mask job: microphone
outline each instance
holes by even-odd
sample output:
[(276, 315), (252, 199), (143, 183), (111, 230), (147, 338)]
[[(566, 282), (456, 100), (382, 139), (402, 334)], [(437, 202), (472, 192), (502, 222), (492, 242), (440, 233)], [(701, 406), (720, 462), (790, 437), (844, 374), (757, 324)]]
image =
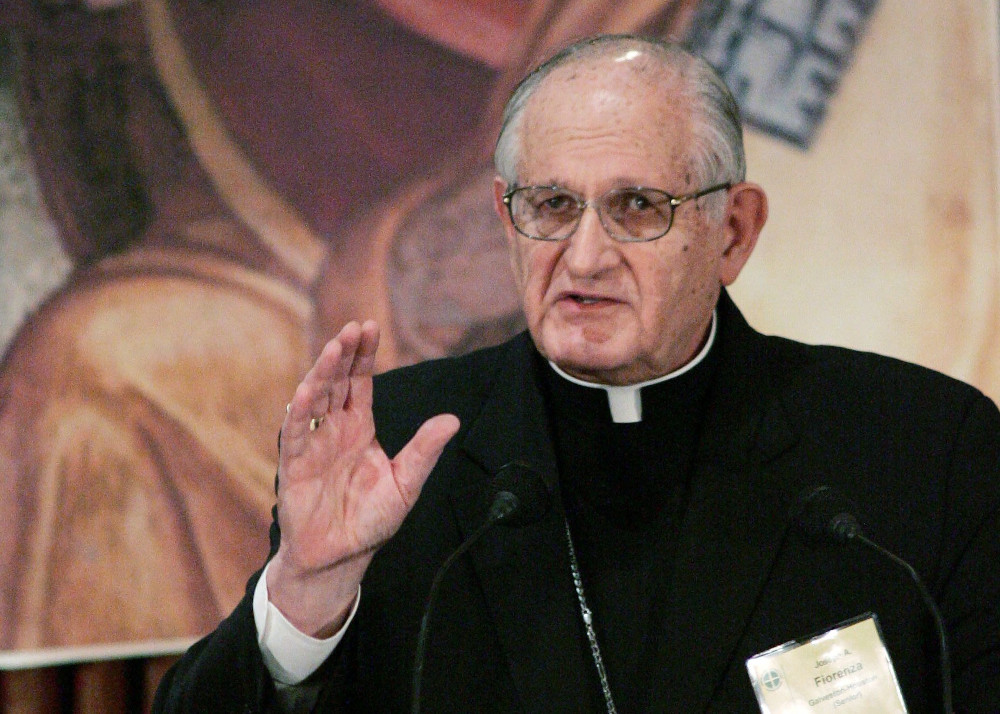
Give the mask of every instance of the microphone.
[(491, 500), (485, 521), (445, 560), (432, 581), (420, 626), (414, 659), (411, 710), (413, 714), (419, 714), (421, 682), (430, 617), (437, 593), (444, 576), (450, 566), (489, 530), (498, 523), (515, 528), (539, 521), (551, 508), (552, 492), (542, 477), (536, 470), (524, 463), (515, 461), (507, 463), (499, 469), (492, 482), (489, 491)]
[(810, 540), (817, 543), (832, 539), (838, 543), (844, 543), (862, 534), (862, 530), (858, 521), (853, 514), (853, 504), (840, 492), (827, 485), (821, 485), (799, 496), (794, 516), (797, 524)]
[(926, 606), (931, 613), (939, 643), (943, 706), (945, 714), (953, 714), (951, 670), (950, 657), (942, 615), (936, 603), (917, 572), (908, 562), (866, 537), (857, 519), (853, 514), (854, 506), (844, 494), (827, 485), (822, 485), (800, 495), (794, 514), (795, 522), (808, 539), (814, 542), (831, 541), (842, 544), (852, 541), (859, 543), (888, 559), (905, 570), (914, 582)]
[(491, 503), (487, 520), (513, 527), (528, 525), (542, 519), (551, 506), (552, 493), (550, 488), (539, 473), (531, 467), (521, 462), (509, 462), (499, 469), (490, 487)]

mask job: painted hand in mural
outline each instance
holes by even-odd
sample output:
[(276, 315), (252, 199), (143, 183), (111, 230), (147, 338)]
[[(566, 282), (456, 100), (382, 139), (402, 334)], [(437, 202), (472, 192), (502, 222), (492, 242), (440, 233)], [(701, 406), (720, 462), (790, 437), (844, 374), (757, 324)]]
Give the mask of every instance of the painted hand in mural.
[(316, 636), (328, 636), (341, 627), (357, 592), (358, 585), (375, 551), (398, 530), (448, 440), (458, 431), (458, 418), (445, 414), (428, 419), (395, 458), (390, 459), (376, 440), (372, 406), (372, 379), (380, 330), (374, 321), (348, 323), (326, 346), (295, 392), (282, 428), (279, 468), (278, 516), (282, 533), (281, 544), (268, 572), (268, 588), (271, 601), (298, 629)]

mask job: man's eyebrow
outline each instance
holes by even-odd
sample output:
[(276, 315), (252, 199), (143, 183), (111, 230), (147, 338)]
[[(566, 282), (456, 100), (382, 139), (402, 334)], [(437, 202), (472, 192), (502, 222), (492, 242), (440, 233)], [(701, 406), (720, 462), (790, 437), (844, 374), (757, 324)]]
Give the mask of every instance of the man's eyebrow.
[[(666, 191), (667, 189), (662, 186), (662, 181), (647, 179), (643, 180), (634, 175), (624, 175), (602, 182), (603, 187), (601, 193), (614, 189), (639, 187), (648, 188), (654, 188)], [(551, 177), (543, 181), (534, 181), (522, 182), (517, 185), (530, 186), (558, 186), (581, 194), (585, 192), (571, 181)]]

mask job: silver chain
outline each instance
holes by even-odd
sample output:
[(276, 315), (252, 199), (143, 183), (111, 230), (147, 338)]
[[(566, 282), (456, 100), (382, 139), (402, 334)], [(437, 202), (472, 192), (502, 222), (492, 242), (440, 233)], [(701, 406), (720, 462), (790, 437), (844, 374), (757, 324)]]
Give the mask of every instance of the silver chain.
[(582, 580), (568, 521), (565, 520), (565, 528), (572, 576), (580, 607), (581, 613), (594, 662), (597, 670), (608, 714), (618, 714), (614, 704), (606, 671), (599, 647), (595, 630), (593, 626), (593, 615), (587, 604), (584, 592)]

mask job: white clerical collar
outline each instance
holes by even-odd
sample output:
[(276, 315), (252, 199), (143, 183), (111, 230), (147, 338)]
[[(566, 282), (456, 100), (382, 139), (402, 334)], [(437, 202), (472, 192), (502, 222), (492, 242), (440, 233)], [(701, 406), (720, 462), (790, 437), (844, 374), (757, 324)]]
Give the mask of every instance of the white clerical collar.
[(550, 365), (556, 373), (570, 382), (585, 387), (606, 390), (613, 423), (633, 423), (642, 421), (642, 403), (641, 392), (642, 388), (660, 383), (681, 376), (692, 369), (704, 360), (714, 342), (717, 326), (717, 312), (713, 311), (709, 335), (703, 347), (695, 357), (686, 364), (667, 374), (641, 383), (619, 386), (598, 384), (581, 380), (566, 373), (550, 360)]

